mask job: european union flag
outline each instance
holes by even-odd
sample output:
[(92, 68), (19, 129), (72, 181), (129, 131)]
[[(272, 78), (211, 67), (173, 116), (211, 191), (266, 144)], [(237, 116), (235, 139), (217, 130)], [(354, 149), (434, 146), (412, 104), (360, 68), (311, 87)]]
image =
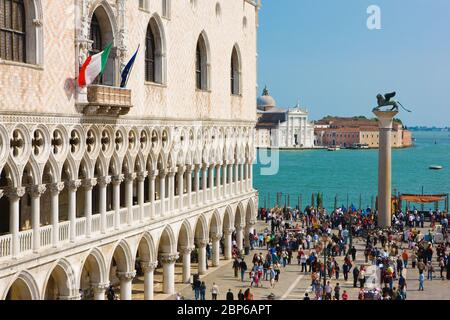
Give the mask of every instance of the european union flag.
[(125, 67), (122, 72), (121, 77), (121, 83), (120, 87), (123, 88), (125, 88), (127, 84), (128, 80), (130, 74), (137, 56), (139, 49), (140, 45), (139, 45), (135, 53)]

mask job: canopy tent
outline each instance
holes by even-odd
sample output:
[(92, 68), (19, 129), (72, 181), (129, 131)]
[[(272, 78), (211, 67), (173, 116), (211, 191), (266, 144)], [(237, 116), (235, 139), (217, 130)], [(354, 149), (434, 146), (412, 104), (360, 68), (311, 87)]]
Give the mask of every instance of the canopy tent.
[(447, 197), (449, 197), (445, 194), (439, 195), (420, 195), (404, 194), (400, 196), (400, 200), (403, 201), (418, 203), (432, 203), (438, 201), (446, 201)]

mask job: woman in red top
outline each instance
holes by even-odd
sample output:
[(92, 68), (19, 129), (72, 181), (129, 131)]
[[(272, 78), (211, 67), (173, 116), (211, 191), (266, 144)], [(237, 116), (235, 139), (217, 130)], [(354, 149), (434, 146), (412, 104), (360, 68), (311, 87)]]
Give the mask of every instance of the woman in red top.
[(342, 296), (342, 300), (348, 300), (349, 297), (347, 292), (348, 291), (344, 290)]

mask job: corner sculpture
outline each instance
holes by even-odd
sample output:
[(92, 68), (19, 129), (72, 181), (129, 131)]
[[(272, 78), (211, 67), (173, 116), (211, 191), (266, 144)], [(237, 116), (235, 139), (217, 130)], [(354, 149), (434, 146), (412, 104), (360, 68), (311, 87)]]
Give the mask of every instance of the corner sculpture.
[(404, 110), (408, 112), (412, 112), (412, 111), (405, 108), (399, 101), (390, 100), (396, 96), (396, 92), (391, 92), (393, 93), (386, 93), (384, 96), (380, 94), (377, 95), (377, 102), (378, 106), (372, 110), (375, 111), (383, 111), (382, 109), (383, 107), (392, 106), (392, 108), (388, 111), (399, 111), (399, 106), (401, 106)]

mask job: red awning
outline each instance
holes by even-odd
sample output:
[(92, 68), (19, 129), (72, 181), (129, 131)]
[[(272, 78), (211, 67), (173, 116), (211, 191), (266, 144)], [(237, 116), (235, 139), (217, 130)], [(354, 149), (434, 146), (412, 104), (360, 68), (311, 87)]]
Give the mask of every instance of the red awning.
[(401, 195), (400, 198), (401, 201), (405, 201), (417, 203), (430, 203), (438, 201), (445, 201), (447, 197), (447, 195)]

